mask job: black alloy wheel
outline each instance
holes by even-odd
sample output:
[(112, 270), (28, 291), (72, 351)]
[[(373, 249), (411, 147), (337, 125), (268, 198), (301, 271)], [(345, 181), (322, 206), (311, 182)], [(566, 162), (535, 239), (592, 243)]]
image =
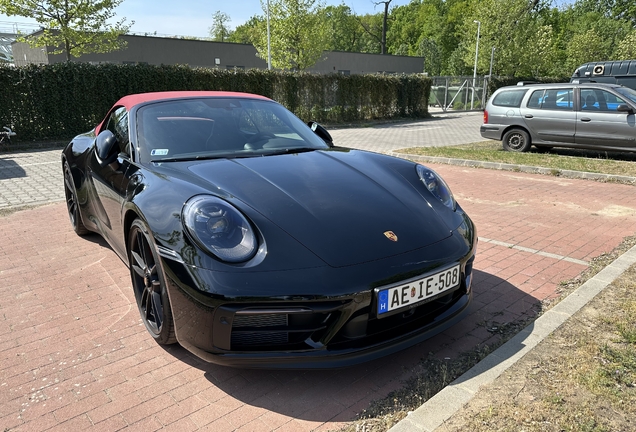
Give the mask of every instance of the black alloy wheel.
[(531, 146), (531, 141), (528, 133), (523, 130), (519, 129), (512, 129), (504, 134), (502, 141), (504, 149), (508, 151), (521, 152), (525, 152), (529, 150)]
[(64, 162), (63, 170), (64, 172), (64, 188), (68, 214), (74, 231), (80, 236), (88, 234), (89, 230), (84, 225), (81, 219), (78, 200), (74, 182), (68, 162)]
[(141, 317), (144, 324), (157, 343), (164, 345), (172, 344), (176, 342), (173, 319), (170, 304), (156, 250), (154, 243), (147, 226), (142, 220), (136, 219), (132, 224), (128, 239), (128, 253), (133, 289)]

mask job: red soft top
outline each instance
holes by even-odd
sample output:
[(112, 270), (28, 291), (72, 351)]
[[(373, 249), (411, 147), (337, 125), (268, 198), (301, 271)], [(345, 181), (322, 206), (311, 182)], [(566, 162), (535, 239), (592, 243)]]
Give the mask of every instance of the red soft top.
[[(269, 100), (271, 100), (263, 96), (254, 94), (236, 92), (214, 91), (168, 91), (164, 92), (153, 92), (127, 95), (123, 97), (114, 104), (114, 106), (123, 106), (129, 111), (133, 107), (142, 103), (154, 101), (185, 98), (202, 97), (236, 97)], [(101, 127), (104, 122), (104, 120), (96, 126), (96, 133), (101, 132)]]
[(268, 100), (265, 96), (246, 93), (217, 91), (169, 91), (165, 92), (154, 92), (128, 95), (121, 98), (114, 106), (124, 106), (128, 110), (137, 105), (146, 102), (161, 100), (185, 98), (198, 97), (235, 97), (252, 98)]

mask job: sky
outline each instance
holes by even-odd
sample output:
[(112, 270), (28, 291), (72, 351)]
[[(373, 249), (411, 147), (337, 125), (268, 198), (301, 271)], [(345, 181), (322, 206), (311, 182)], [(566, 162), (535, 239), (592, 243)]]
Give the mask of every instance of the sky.
[[(126, 17), (128, 21), (135, 21), (130, 32), (139, 33), (156, 33), (162, 35), (170, 35), (208, 37), (213, 15), (217, 10), (229, 14), (231, 21), (228, 27), (233, 28), (246, 22), (253, 16), (264, 14), (259, 0), (227, 0), (223, 1), (215, 0), (124, 0), (116, 10), (116, 15), (119, 19)], [(326, 5), (338, 5), (343, 3), (347, 5), (357, 14), (377, 13), (383, 10), (383, 5), (375, 6), (373, 0), (327, 0)], [(7, 27), (9, 22), (28, 23), (35, 25), (35, 21), (15, 16), (8, 17), (0, 13), (0, 27)], [(392, 0), (391, 7), (408, 4), (410, 0)]]
[[(246, 22), (253, 16), (264, 14), (259, 0), (161, 0), (124, 0), (116, 10), (116, 16), (119, 20), (124, 17), (129, 21), (135, 22), (130, 31), (134, 33), (156, 33), (163, 36), (183, 36), (208, 37), (213, 15), (217, 10), (229, 14), (231, 21), (228, 27), (233, 28)], [(358, 15), (383, 11), (384, 5), (375, 5), (373, 0), (326, 0), (326, 5), (333, 5), (346, 4)], [(9, 17), (0, 14), (0, 29), (9, 27), (14, 22), (36, 25), (35, 21), (15, 16)], [(408, 4), (410, 0), (392, 0), (391, 7)], [(28, 30), (32, 31), (36, 29), (25, 26), (22, 31)], [(563, 3), (568, 0), (558, 0), (557, 3)]]

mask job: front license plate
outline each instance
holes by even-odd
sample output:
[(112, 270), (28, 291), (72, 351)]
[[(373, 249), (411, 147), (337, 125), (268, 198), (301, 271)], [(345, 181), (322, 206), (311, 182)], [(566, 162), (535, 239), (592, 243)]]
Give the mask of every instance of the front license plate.
[(460, 283), (460, 265), (458, 264), (448, 269), (395, 287), (383, 289), (377, 291), (377, 314), (379, 318), (385, 314), (397, 310), (411, 307), (426, 300), (457, 287)]

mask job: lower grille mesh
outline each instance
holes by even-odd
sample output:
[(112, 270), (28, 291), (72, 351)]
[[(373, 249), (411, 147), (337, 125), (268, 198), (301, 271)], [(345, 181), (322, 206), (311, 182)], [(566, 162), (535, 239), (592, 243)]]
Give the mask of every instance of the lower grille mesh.
[(277, 345), (288, 343), (288, 332), (283, 332), (263, 333), (261, 332), (245, 332), (241, 333), (234, 333), (231, 340), (232, 346), (255, 346), (272, 344)]
[(315, 304), (310, 308), (305, 306), (288, 308), (273, 307), (269, 310), (262, 308), (257, 310), (245, 308), (234, 313), (231, 330), (230, 345), (232, 350), (256, 351), (273, 349), (280, 350), (300, 350), (311, 348), (311, 340), (318, 340), (323, 335), (330, 323), (337, 319), (340, 313), (334, 313), (343, 303), (330, 304)]
[(262, 314), (260, 315), (238, 315), (234, 318), (233, 327), (237, 328), (252, 327), (264, 327), (287, 326), (288, 322), (288, 314)]

